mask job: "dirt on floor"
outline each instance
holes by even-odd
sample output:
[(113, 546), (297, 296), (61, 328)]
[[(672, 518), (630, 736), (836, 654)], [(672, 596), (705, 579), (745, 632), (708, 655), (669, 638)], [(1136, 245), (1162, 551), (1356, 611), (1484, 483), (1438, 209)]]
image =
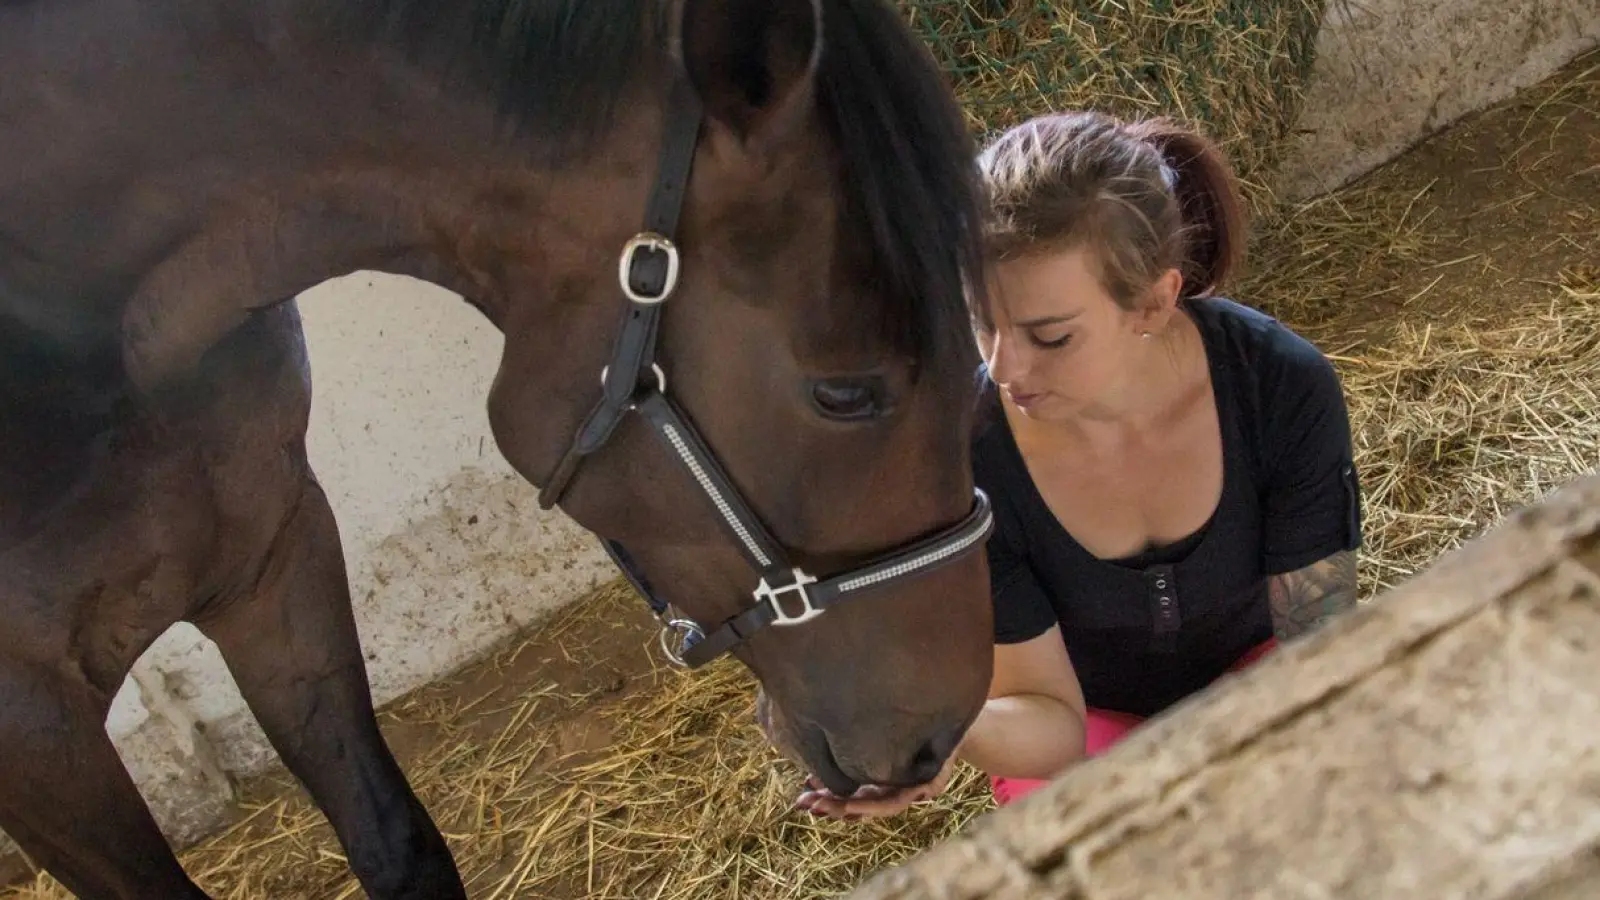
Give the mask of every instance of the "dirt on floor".
[[(984, 781), (966, 771), (943, 800), (892, 823), (825, 824), (787, 810), (800, 774), (773, 756), (752, 724), (749, 678), (730, 664), (687, 675), (664, 667), (648, 610), (619, 581), (455, 676), (396, 701), (381, 716), (385, 734), (456, 852), (474, 897), (815, 897), (840, 893), (869, 872), (905, 858), (989, 808)], [(1506, 104), (1472, 116), (1338, 195), (1313, 201), (1252, 245), (1258, 263), (1235, 298), (1271, 311), (1336, 355), (1381, 342), (1401, 323), (1517, 317), (1544, 304), (1562, 284), (1592, 289), (1600, 271), (1600, 54), (1592, 52)], [(321, 900), (358, 896), (329, 830), (293, 783), (279, 773), (243, 786), (240, 824), (184, 854), (186, 867), (217, 897)], [(0, 900), (34, 900), (67, 896), (45, 876), (6, 892)]]

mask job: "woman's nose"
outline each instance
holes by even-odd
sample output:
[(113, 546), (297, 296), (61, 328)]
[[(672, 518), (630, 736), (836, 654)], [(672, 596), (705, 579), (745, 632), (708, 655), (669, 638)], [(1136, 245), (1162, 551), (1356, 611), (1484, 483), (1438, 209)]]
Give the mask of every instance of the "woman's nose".
[(990, 340), (988, 357), (986, 363), (991, 379), (998, 383), (1004, 383), (1015, 379), (1019, 373), (1016, 356), (1010, 342), (997, 335)]

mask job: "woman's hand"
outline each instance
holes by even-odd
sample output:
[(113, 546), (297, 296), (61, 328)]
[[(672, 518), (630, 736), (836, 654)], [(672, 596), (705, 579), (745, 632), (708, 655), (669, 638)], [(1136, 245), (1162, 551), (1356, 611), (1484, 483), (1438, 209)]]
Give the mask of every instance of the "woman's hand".
[(985, 706), (947, 759), (941, 771), (929, 783), (909, 788), (862, 787), (849, 797), (836, 796), (810, 777), (794, 805), (815, 815), (847, 820), (893, 816), (913, 805), (940, 796), (949, 784), (958, 759), (963, 759), (982, 772), (1022, 778), (1049, 778), (1084, 757), (1086, 704), (1058, 625), (1053, 626), (1025, 642), (995, 646), (994, 677)]
[(820, 785), (814, 777), (807, 776), (807, 788), (796, 800), (795, 807), (806, 810), (815, 815), (851, 821), (867, 818), (887, 817), (901, 813), (915, 803), (931, 800), (943, 793), (953, 775), (960, 747), (949, 755), (939, 774), (925, 784), (908, 788), (887, 788), (874, 785), (861, 786), (851, 797), (839, 797)]

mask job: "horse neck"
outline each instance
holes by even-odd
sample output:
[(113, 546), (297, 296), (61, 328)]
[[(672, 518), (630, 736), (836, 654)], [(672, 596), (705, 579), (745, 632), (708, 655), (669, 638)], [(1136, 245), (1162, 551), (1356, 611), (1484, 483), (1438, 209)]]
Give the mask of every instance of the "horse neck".
[[(435, 59), (420, 64), (394, 49), (372, 49), (351, 57), (349, 35), (312, 32), (301, 42), (286, 44), (278, 65), (283, 78), (263, 103), (272, 111), (261, 120), (274, 123), (269, 142), (288, 136), (306, 165), (286, 179), (301, 184), (307, 203), (298, 227), (286, 223), (278, 235), (279, 244), (300, 245), (306, 279), (321, 281), (360, 267), (413, 276), (457, 290), (499, 326), (504, 311), (497, 282), (507, 269), (518, 269), (519, 299), (544, 292), (525, 282), (542, 270), (545, 282), (556, 283), (566, 277), (571, 248), (588, 247), (613, 195), (631, 213), (641, 200), (654, 164), (660, 117), (658, 92), (665, 54), (640, 54), (608, 134), (576, 150), (542, 123), (524, 123), (467, 78), (439, 75)], [(275, 0), (290, 23), (323, 21), (315, 14), (329, 0)], [(303, 114), (309, 96), (318, 96), (316, 117)]]
[[(549, 135), (509, 128), (492, 99), (458, 81), (448, 84), (393, 52), (352, 48), (340, 35), (308, 32), (310, 0), (242, 0), (166, 15), (148, 12), (145, 4), (106, 2), (45, 6), (48, 25), (0, 37), (1, 84), (32, 84), (56, 102), (47, 108), (0, 97), (0, 117), (23, 125), (7, 131), (10, 150), (0, 150), (0, 235), (26, 235), (29, 246), (0, 246), (0, 297), (22, 297), (35, 327), (71, 330), (92, 319), (99, 334), (120, 319), (131, 341), (182, 360), (202, 351), (257, 306), (289, 297), (352, 270), (371, 269), (418, 277), (457, 291), (500, 324), (496, 272), (510, 265), (530, 272), (553, 259), (546, 247), (583, 246), (601, 209), (592, 201), (626, 185), (638, 191), (653, 159), (654, 141), (604, 141), (576, 162), (545, 164)], [(621, 104), (615, 133), (654, 134), (657, 112), (652, 105)], [(541, 293), (537, 284), (518, 283), (519, 299)], [(71, 61), (114, 59), (103, 71)], [(657, 75), (641, 66), (636, 83), (649, 84)]]

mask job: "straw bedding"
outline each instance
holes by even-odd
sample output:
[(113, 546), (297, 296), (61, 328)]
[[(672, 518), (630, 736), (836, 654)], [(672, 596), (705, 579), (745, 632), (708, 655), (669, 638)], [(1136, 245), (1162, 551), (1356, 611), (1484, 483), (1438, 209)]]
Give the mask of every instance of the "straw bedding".
[[(1259, 229), (1256, 268), (1234, 296), (1271, 311), (1316, 340), (1336, 360), (1349, 398), (1367, 504), (1362, 576), (1365, 595), (1422, 568), (1436, 555), (1600, 460), (1600, 185), (1600, 54), (1591, 54), (1545, 85), (1433, 142), (1433, 146), (1338, 194), (1286, 212)], [(647, 612), (620, 583), (609, 586), (451, 683), (425, 688), (385, 712), (384, 722), (418, 791), (443, 827), (476, 898), (811, 898), (838, 895), (877, 868), (895, 864), (954, 831), (990, 806), (982, 776), (965, 768), (944, 798), (889, 822), (841, 824), (788, 812), (801, 773), (775, 758), (751, 722), (752, 682), (728, 660), (693, 675), (656, 668)], [(218, 898), (339, 898), (360, 896), (321, 817), (280, 781), (251, 786), (250, 816), (234, 829), (183, 854), (186, 866)], [(67, 895), (43, 876), (7, 898), (59, 898)]]

